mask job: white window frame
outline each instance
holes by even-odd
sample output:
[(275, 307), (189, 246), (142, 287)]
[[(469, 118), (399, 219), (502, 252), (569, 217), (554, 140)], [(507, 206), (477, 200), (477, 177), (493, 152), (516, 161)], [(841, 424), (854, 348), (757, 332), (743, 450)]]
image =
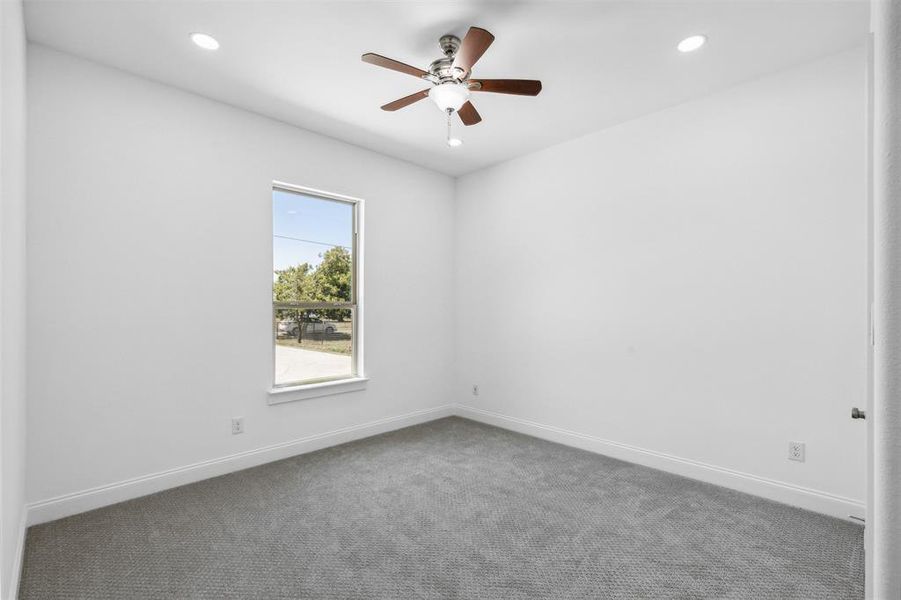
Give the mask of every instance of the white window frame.
[[(353, 208), (352, 279), (351, 303), (277, 303), (271, 300), (272, 292), (270, 287), (269, 296), (272, 304), (271, 373), (269, 404), (277, 404), (310, 398), (363, 390), (368, 380), (365, 376), (363, 344), (364, 321), (363, 300), (363, 229), (364, 201), (363, 199), (273, 180), (270, 195), (270, 208), (272, 200), (272, 192), (279, 190), (292, 193), (297, 193), (325, 200), (350, 204)], [(279, 385), (275, 384), (276, 309), (287, 307), (310, 308), (348, 308), (352, 310), (352, 376)], [(272, 268), (270, 251), (270, 272)], [(273, 236), (269, 236), (271, 244)]]

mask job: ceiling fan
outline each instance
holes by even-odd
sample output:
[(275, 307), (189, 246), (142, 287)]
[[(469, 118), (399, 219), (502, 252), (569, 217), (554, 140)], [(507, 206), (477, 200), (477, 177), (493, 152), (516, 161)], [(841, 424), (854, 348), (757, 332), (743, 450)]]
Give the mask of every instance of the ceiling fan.
[(470, 92), (486, 92), (530, 96), (537, 96), (542, 88), (541, 82), (536, 80), (508, 79), (470, 79), (472, 68), (496, 38), (483, 28), (471, 27), (461, 42), (457, 36), (446, 34), (439, 39), (439, 45), (445, 56), (434, 61), (426, 71), (374, 53), (368, 53), (361, 56), (364, 62), (411, 75), (430, 82), (433, 86), (381, 106), (384, 111), (395, 111), (410, 105), (428, 96), (448, 115), (448, 143), (454, 145), (450, 136), (450, 115), (455, 111), (465, 125), (472, 126), (483, 120), (469, 99)]

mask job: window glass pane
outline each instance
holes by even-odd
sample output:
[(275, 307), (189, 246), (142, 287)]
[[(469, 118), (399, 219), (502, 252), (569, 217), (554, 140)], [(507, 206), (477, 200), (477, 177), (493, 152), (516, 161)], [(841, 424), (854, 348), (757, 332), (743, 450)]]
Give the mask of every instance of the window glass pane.
[(354, 376), (352, 359), (353, 337), (352, 309), (318, 309), (314, 310), (274, 309), (276, 338), (275, 357), (275, 385), (284, 385), (299, 382), (345, 378)]
[(273, 300), (280, 302), (302, 302), (306, 301), (351, 302), (353, 223), (353, 206), (347, 203), (327, 200), (295, 193), (273, 190), (273, 269), (274, 273)]
[[(352, 204), (289, 191), (273, 189), (273, 301), (277, 303), (350, 303), (356, 300), (352, 297), (354, 209)], [(290, 307), (274, 306), (275, 385), (284, 385), (350, 377), (354, 376), (353, 310), (349, 308), (327, 307)]]

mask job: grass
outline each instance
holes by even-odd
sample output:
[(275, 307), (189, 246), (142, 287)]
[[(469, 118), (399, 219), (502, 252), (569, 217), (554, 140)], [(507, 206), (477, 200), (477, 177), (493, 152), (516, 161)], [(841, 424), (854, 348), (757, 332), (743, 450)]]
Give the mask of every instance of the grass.
[(281, 346), (300, 348), (315, 351), (346, 355), (352, 355), (352, 322), (335, 322), (336, 332), (331, 334), (321, 333), (308, 333), (303, 335), (303, 339), (300, 343), (296, 338), (280, 338), (275, 341)]

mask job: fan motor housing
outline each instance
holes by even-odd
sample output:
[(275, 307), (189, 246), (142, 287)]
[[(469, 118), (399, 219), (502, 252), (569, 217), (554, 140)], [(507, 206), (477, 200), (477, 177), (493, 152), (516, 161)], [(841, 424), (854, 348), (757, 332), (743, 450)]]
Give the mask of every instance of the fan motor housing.
[(462, 80), (466, 73), (461, 69), (453, 67), (454, 58), (461, 44), (461, 39), (454, 35), (449, 34), (442, 36), (439, 40), (439, 46), (446, 56), (432, 62), (428, 71), (442, 83)]
[(446, 34), (439, 39), (439, 46), (446, 57), (453, 58), (455, 55), (461, 44), (461, 40), (457, 36), (450, 34)]

